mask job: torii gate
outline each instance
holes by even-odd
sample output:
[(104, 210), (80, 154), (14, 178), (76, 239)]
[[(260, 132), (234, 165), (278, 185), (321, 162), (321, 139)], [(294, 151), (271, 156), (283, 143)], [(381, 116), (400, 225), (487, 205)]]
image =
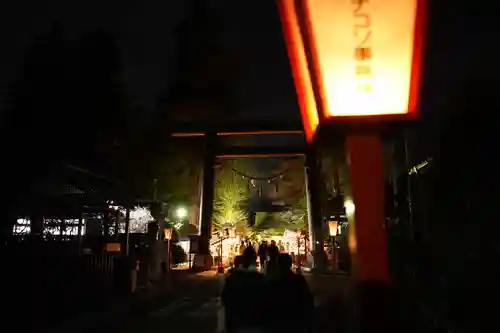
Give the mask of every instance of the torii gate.
[[(204, 137), (205, 146), (203, 159), (199, 225), (198, 258), (198, 266), (208, 266), (210, 261), (209, 241), (211, 237), (214, 191), (215, 163), (217, 158), (258, 158), (282, 156), (305, 156), (305, 169), (306, 191), (308, 206), (309, 233), (311, 248), (314, 252), (314, 267), (320, 270), (324, 268), (322, 257), (324, 242), (322, 231), (323, 217), (320, 198), (319, 183), (321, 179), (316, 152), (305, 144), (303, 129), (300, 123), (282, 123), (278, 125), (271, 123), (253, 123), (255, 124), (236, 125), (226, 124), (212, 127), (207, 131), (207, 125), (180, 124), (173, 126), (174, 130), (171, 135), (175, 137)], [(221, 142), (221, 138), (242, 135), (260, 136), (265, 135), (292, 135), (301, 137), (301, 144), (287, 147), (258, 147), (239, 146), (225, 147)]]

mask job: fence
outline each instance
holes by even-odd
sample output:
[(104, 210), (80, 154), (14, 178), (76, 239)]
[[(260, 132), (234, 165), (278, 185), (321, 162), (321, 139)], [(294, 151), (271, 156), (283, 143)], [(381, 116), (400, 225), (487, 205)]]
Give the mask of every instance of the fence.
[(121, 256), (103, 253), (80, 256), (75, 252), (69, 250), (70, 244), (45, 244), (22, 246), (16, 245), (4, 253), (3, 270), (5, 284), (3, 285), (6, 296), (3, 300), (8, 310), (10, 318), (18, 317), (26, 323), (26, 318), (31, 318), (30, 322), (57, 322), (63, 319), (68, 319), (87, 309), (96, 310), (109, 304), (109, 300), (114, 297), (122, 282), (118, 277), (125, 274), (116, 274), (118, 269), (123, 268)]

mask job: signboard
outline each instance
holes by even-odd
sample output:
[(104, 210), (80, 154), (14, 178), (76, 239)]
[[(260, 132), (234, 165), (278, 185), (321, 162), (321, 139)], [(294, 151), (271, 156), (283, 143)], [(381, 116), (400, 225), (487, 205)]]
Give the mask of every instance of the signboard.
[(424, 30), (425, 0), (278, 0), (279, 8), (285, 38), (307, 139), (311, 140), (318, 127), (329, 119), (334, 122), (351, 117), (362, 118), (410, 115), (416, 112), (420, 84), (421, 58)]
[(105, 246), (104, 251), (107, 252), (121, 252), (121, 244), (119, 242), (116, 242), (112, 243), (106, 243)]

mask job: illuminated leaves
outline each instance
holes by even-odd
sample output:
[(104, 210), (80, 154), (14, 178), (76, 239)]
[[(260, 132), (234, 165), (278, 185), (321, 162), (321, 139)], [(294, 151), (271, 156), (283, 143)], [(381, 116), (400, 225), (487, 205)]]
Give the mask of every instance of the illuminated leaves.
[(238, 234), (246, 234), (248, 218), (245, 206), (248, 196), (248, 180), (232, 170), (236, 167), (239, 171), (246, 166), (242, 162), (230, 161), (226, 161), (222, 167), (216, 173), (215, 189), (214, 198), (214, 211), (213, 216), (214, 230), (218, 230), (221, 225), (228, 223), (232, 225)]

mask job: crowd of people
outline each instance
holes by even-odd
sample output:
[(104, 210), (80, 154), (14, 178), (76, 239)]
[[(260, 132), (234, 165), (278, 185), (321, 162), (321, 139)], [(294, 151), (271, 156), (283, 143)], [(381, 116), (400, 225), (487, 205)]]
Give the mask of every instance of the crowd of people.
[(235, 257), (239, 255), (241, 256), (245, 253), (253, 256), (257, 259), (256, 263), (256, 267), (260, 268), (263, 273), (266, 268), (269, 261), (271, 264), (276, 263), (277, 256), (281, 253), (285, 252), (285, 248), (281, 242), (276, 243), (273, 239), (270, 243), (263, 241), (259, 244), (257, 242), (253, 243), (250, 241), (242, 241), (240, 245), (234, 245), (230, 247), (229, 255), (227, 263), (231, 266), (235, 265), (234, 264)]
[[(310, 331), (314, 304), (312, 295), (305, 279), (302, 275), (296, 274), (291, 270), (292, 264), (292, 259), (290, 255), (281, 251), (279, 246), (272, 240), (269, 244), (262, 242), (257, 249), (249, 242), (240, 244), (240, 254), (235, 257), (233, 267), (226, 278), (225, 285), (222, 292), (222, 302), (225, 308), (226, 331), (230, 333), (253, 332), (306, 332)], [(260, 271), (258, 268), (257, 261), (259, 261)]]

